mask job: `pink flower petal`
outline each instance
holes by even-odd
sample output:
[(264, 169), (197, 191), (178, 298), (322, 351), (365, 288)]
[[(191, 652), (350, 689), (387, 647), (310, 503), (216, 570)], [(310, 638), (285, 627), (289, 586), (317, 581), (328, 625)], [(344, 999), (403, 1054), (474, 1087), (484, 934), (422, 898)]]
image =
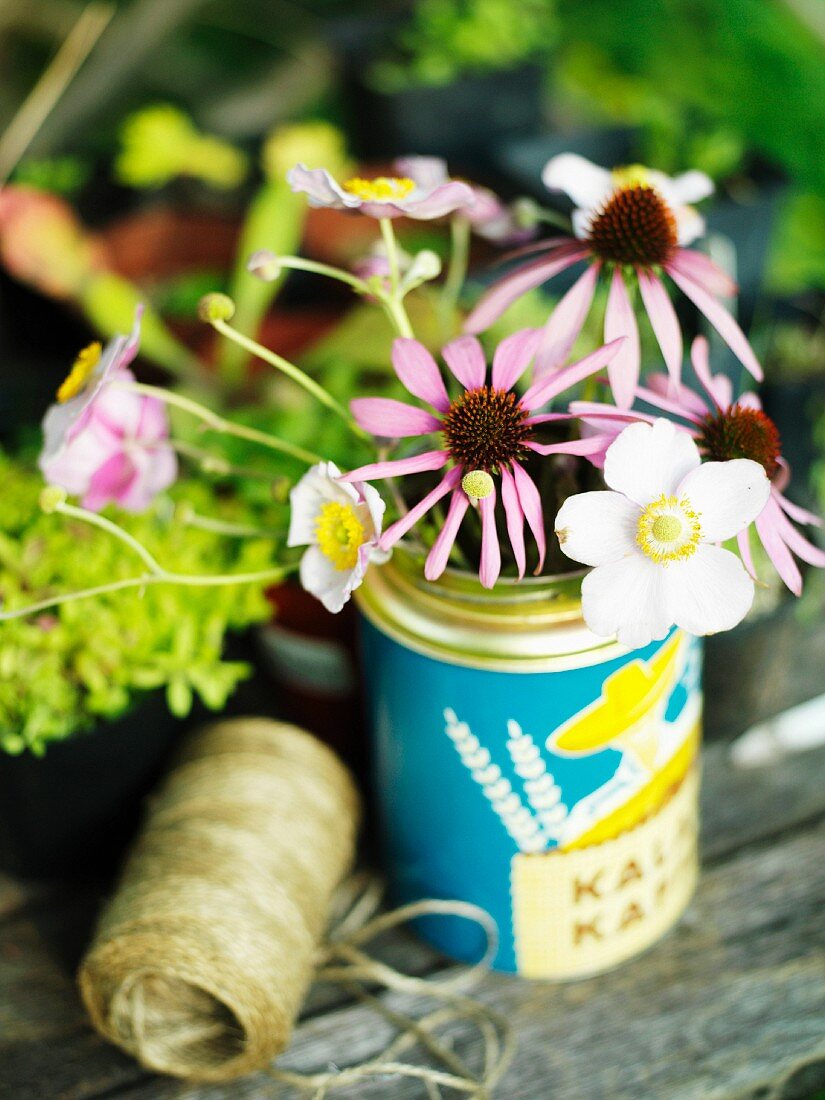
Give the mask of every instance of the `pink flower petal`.
[(530, 477), (520, 464), (514, 462), (512, 470), (521, 508), (528, 525), (536, 542), (539, 555), (538, 563), (534, 572), (537, 576), (543, 568), (546, 552), (546, 538), (542, 505), (539, 491)]
[(802, 581), (800, 572), (789, 550), (780, 534), (776, 521), (776, 513), (781, 511), (772, 499), (754, 522), (764, 548), (780, 577), (789, 589), (797, 596), (801, 595)]
[[(524, 421), (525, 425), (534, 426), (549, 423), (567, 422), (576, 418), (576, 414), (572, 412), (563, 413), (551, 412), (527, 417)], [(610, 406), (604, 406), (606, 409)]]
[(676, 314), (669, 296), (660, 280), (650, 272), (639, 270), (637, 274), (642, 299), (655, 335), (660, 347), (671, 379), (674, 385), (678, 385), (681, 377), (683, 350), (682, 334)]
[(603, 368), (616, 356), (624, 341), (623, 337), (602, 346), (587, 356), (565, 368), (535, 382), (524, 395), (521, 402), (524, 408), (531, 412), (539, 408), (565, 390), (579, 383)]
[(508, 468), (502, 466), (501, 473), (501, 493), (508, 532), (518, 570), (519, 579), (523, 578), (526, 566), (526, 558), (524, 536), (524, 514), (519, 500), (518, 493), (513, 476)]
[(772, 495), (784, 512), (792, 519), (799, 523), (812, 525), (819, 527), (823, 527), (823, 519), (817, 515), (797, 505), (785, 497), (774, 484), (772, 491)]
[(353, 399), (349, 405), (358, 424), (365, 430), (378, 437), (387, 438), (401, 438), (427, 434), (441, 429), (441, 421), (427, 411), (390, 398), (370, 397)]
[(494, 388), (507, 391), (514, 387), (526, 369), (537, 350), (541, 337), (541, 329), (527, 328), (508, 336), (499, 343), (494, 354), (492, 369), (492, 384)]
[(402, 215), (419, 220), (425, 220), (443, 217), (459, 209), (472, 206), (475, 200), (475, 195), (472, 188), (464, 182), (452, 180), (435, 188), (425, 197), (417, 200), (413, 199), (399, 204)]
[(620, 268), (615, 267), (609, 291), (604, 324), (604, 337), (606, 342), (624, 336), (626, 340), (608, 365), (608, 374), (614, 399), (619, 407), (628, 408), (632, 405), (640, 370), (640, 349), (638, 327)]
[(411, 394), (428, 403), (442, 413), (448, 410), (450, 402), (441, 373), (432, 354), (418, 341), (411, 338), (396, 338), (392, 348), (392, 362), (397, 376)]
[(536, 380), (561, 367), (566, 361), (579, 335), (592, 304), (601, 266), (598, 261), (588, 267), (561, 299), (551, 314), (543, 333), (541, 344), (537, 354), (534, 376)]
[(479, 509), (481, 517), (482, 527), (481, 553), (479, 575), (481, 583), (487, 589), (493, 588), (499, 576), (501, 567), (501, 554), (495, 519), (495, 509), (496, 493), (494, 488), (490, 495), (479, 500)]
[(298, 164), (287, 173), (287, 181), (294, 192), (307, 194), (311, 206), (318, 207), (347, 208), (356, 209), (362, 206), (362, 200), (356, 196), (344, 191), (326, 169), (308, 169), (304, 164)]
[(756, 581), (757, 577), (756, 570), (751, 550), (750, 539), (750, 527), (745, 528), (737, 534), (737, 542), (741, 557), (746, 569), (752, 578)]
[(403, 516), (388, 528), (381, 537), (378, 544), (381, 550), (388, 550), (432, 507), (459, 483), (462, 471), (458, 468), (452, 468), (444, 476), (437, 486)]
[(442, 354), (450, 369), (459, 382), (468, 390), (476, 389), (485, 385), (487, 369), (485, 356), (480, 343), (474, 336), (466, 335), (454, 340), (442, 349)]
[(698, 336), (694, 339), (691, 349), (691, 362), (698, 380), (715, 408), (725, 412), (729, 403), (723, 402), (721, 392), (717, 385), (718, 379), (714, 379), (711, 371), (709, 359), (709, 345), (707, 339), (702, 336)]
[(469, 500), (462, 490), (454, 489), (447, 515), (443, 526), (427, 557), (424, 568), (425, 578), (432, 581), (437, 579), (444, 572), (461, 523), (469, 505)]
[(780, 535), (791, 551), (808, 564), (821, 568), (825, 568), (825, 552), (807, 539), (792, 525), (781, 509), (777, 502), (772, 499), (771, 504), (775, 510), (772, 512), (773, 520)]
[(88, 489), (83, 498), (83, 507), (91, 511), (99, 511), (109, 503), (116, 503), (128, 492), (137, 473), (137, 467), (124, 451), (118, 451), (109, 458), (95, 471), (90, 480)]
[(687, 419), (696, 424), (700, 423), (708, 416), (709, 408), (700, 397), (687, 387), (681, 384), (675, 386), (666, 374), (652, 374), (647, 377), (647, 386), (637, 386), (635, 393), (636, 398), (674, 415)]
[(545, 445), (530, 441), (523, 444), (529, 449), (544, 456), (555, 454), (564, 454), (588, 457), (600, 453), (616, 439), (616, 432), (598, 434), (571, 441)]
[(475, 334), (483, 331), (499, 318), (514, 301), (587, 256), (589, 251), (577, 241), (569, 239), (553, 251), (550, 258), (542, 257), (513, 272), (506, 274), (487, 291), (465, 322), (465, 332)]
[(735, 281), (706, 255), (693, 249), (679, 249), (671, 261), (671, 266), (689, 278), (705, 287), (713, 295), (725, 297), (734, 297), (738, 291), (738, 287)]
[(441, 450), (426, 452), (406, 458), (367, 464), (336, 479), (347, 484), (359, 481), (369, 481), (389, 477), (399, 476), (441, 469), (449, 459), (449, 452)]
[(715, 300), (705, 288), (683, 274), (670, 263), (664, 268), (677, 285), (716, 329), (738, 359), (757, 380), (762, 380), (763, 374), (761, 367), (743, 332), (730, 313)]

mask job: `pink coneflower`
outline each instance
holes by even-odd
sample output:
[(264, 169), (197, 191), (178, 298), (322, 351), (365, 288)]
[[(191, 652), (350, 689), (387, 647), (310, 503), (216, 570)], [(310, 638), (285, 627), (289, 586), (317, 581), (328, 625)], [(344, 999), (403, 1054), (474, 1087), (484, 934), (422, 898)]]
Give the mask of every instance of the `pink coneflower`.
[(623, 335), (628, 339), (608, 370), (611, 386), (617, 405), (630, 408), (640, 369), (639, 333), (628, 285), (630, 277), (636, 283), (673, 383), (680, 379), (683, 348), (680, 326), (661, 275), (666, 274), (706, 317), (747, 369), (759, 380), (763, 371), (741, 328), (716, 298), (736, 294), (736, 284), (704, 254), (686, 247), (704, 232), (704, 220), (689, 204), (710, 195), (714, 186), (702, 172), (690, 172), (675, 178), (638, 166), (609, 171), (571, 153), (549, 160), (542, 177), (548, 189), (564, 191), (576, 205), (572, 218), (574, 236), (556, 238), (523, 250), (534, 257), (526, 265), (504, 276), (488, 290), (466, 323), (467, 332), (483, 332), (517, 298), (579, 262), (587, 263), (586, 270), (563, 297), (549, 319), (536, 358), (537, 377), (558, 368), (570, 353), (590, 309), (601, 271), (610, 279), (604, 331), (606, 341)]
[(546, 546), (543, 514), (539, 491), (522, 464), (530, 455), (562, 453), (584, 455), (604, 447), (604, 440), (598, 438), (545, 445), (534, 440), (534, 428), (540, 424), (570, 419), (568, 414), (536, 414), (539, 409), (556, 396), (604, 367), (618, 352), (622, 341), (617, 340), (566, 368), (531, 385), (521, 397), (514, 388), (534, 356), (542, 330), (525, 329), (503, 340), (495, 352), (489, 385), (485, 357), (480, 343), (472, 336), (459, 337), (442, 350), (443, 357), (462, 390), (451, 399), (435, 359), (420, 342), (407, 337), (394, 341), (392, 359), (396, 374), (411, 394), (429, 404), (435, 412), (388, 398), (354, 399), (350, 406), (359, 425), (377, 437), (398, 439), (442, 433), (443, 447), (406, 458), (369, 464), (346, 475), (343, 481), (366, 481), (427, 471), (446, 470), (438, 485), (384, 532), (379, 541), (380, 550), (389, 549), (444, 497), (451, 496), (445, 523), (426, 559), (425, 576), (432, 581), (444, 572), (462, 520), (471, 502), (478, 505), (483, 526), (479, 576), (484, 587), (493, 587), (500, 571), (501, 558), (495, 523), (496, 490), (493, 475), (499, 477), (506, 524), (520, 578), (525, 572), (524, 524), (526, 520), (538, 548), (537, 574), (543, 568)]
[[(705, 458), (714, 461), (748, 458), (762, 465), (771, 483), (771, 494), (764, 509), (754, 522), (765, 551), (785, 584), (796, 595), (801, 595), (802, 579), (793, 554), (812, 566), (825, 567), (825, 552), (806, 539), (790, 521), (823, 527), (819, 517), (787, 499), (783, 493), (790, 480), (790, 468), (782, 456), (780, 435), (773, 421), (766, 415), (756, 394), (749, 391), (734, 401), (731, 380), (723, 375), (713, 376), (710, 371), (707, 340), (699, 336), (692, 345), (691, 359), (705, 398), (682, 385), (675, 387), (665, 374), (649, 376), (647, 387), (637, 387), (635, 395), (654, 407), (688, 421), (690, 431)], [(571, 411), (590, 421), (590, 431), (602, 436), (611, 430), (617, 434), (624, 426), (618, 419), (609, 427), (610, 407), (593, 403), (573, 402)], [(755, 575), (748, 534), (746, 530), (737, 535), (740, 553), (751, 574)], [(627, 417), (651, 418), (635, 412), (627, 412)], [(600, 460), (597, 452), (591, 459)]]

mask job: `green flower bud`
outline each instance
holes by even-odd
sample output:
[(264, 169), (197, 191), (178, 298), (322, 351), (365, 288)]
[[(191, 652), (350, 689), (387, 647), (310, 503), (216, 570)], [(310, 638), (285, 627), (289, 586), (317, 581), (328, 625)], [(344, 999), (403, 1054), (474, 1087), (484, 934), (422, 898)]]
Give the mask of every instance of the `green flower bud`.
[(466, 495), (473, 500), (488, 498), (494, 490), (494, 481), (490, 474), (483, 470), (474, 470), (466, 473), (462, 479), (461, 486)]
[(201, 320), (207, 323), (212, 323), (231, 320), (235, 312), (235, 305), (233, 301), (228, 295), (218, 292), (212, 292), (201, 298), (198, 308), (198, 315)]
[(43, 512), (47, 514), (51, 514), (55, 512), (59, 506), (66, 502), (67, 494), (65, 490), (58, 486), (52, 485), (44, 488), (41, 493), (39, 499), (40, 506)]

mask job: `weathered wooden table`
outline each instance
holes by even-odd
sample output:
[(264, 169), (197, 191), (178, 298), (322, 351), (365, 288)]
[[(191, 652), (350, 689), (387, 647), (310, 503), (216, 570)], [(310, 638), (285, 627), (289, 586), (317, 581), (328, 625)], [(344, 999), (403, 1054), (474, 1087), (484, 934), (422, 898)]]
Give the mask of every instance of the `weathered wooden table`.
[[(825, 1097), (825, 749), (811, 750), (764, 769), (735, 769), (724, 744), (714, 744), (704, 755), (704, 873), (697, 896), (678, 929), (643, 957), (606, 976), (561, 986), (490, 974), (478, 993), (511, 1019), (519, 1042), (517, 1057), (494, 1096), (511, 1100), (679, 1100)], [(93, 1033), (76, 996), (72, 973), (91, 926), (101, 890), (31, 886), (0, 879), (0, 1096), (17, 1100), (125, 1100), (285, 1098), (292, 1093), (261, 1074), (228, 1086), (195, 1087), (152, 1076)], [(313, 996), (282, 1064), (300, 1070), (345, 1065), (377, 1053), (392, 1033), (366, 1006)], [(418, 974), (436, 974), (449, 964), (400, 932), (385, 947), (385, 958)], [(383, 1078), (341, 1090), (341, 1097), (396, 1098), (427, 1096), (420, 1081)], [(454, 1049), (472, 1062), (478, 1034), (459, 1028), (452, 1033)]]

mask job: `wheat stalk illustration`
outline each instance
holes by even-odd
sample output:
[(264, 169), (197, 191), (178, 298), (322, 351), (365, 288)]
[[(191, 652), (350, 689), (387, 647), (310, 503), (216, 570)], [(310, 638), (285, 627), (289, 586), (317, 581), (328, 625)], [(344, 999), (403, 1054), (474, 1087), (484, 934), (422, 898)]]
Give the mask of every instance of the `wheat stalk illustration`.
[(443, 712), (446, 725), (445, 729), (474, 782), (479, 785), (497, 815), (521, 852), (537, 852), (545, 850), (548, 845), (548, 838), (539, 819), (524, 803), (507, 778), (503, 776), (499, 767), (491, 761), (490, 754), (472, 733), (467, 723), (459, 720), (454, 710), (447, 708)]
[(561, 829), (568, 815), (568, 808), (561, 800), (561, 790), (548, 770), (540, 751), (530, 734), (524, 732), (516, 721), (512, 720), (508, 722), (508, 738), (507, 745), (516, 773), (523, 781), (525, 795), (548, 839), (558, 841)]

